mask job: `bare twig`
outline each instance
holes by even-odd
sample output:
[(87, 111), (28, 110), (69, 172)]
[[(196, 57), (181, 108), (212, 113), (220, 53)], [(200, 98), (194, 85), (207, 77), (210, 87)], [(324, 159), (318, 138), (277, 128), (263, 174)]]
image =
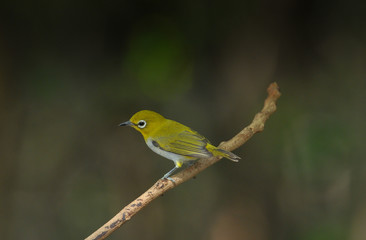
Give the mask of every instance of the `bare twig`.
[[(152, 201), (169, 190), (190, 179), (208, 167), (220, 160), (222, 157), (213, 157), (206, 159), (202, 159), (195, 164), (171, 177), (175, 180), (175, 183), (169, 180), (159, 180), (148, 190), (124, 208), (116, 215), (101, 227), (88, 237), (85, 240), (99, 240), (104, 239), (123, 224), (132, 218), (137, 213), (145, 207)], [(225, 150), (231, 151), (241, 146), (252, 137), (255, 133), (263, 131), (265, 122), (269, 117), (272, 114), (276, 111), (276, 100), (281, 96), (277, 83), (270, 84), (267, 90), (268, 96), (265, 101), (263, 109), (258, 113), (255, 116), (251, 124), (238, 133), (237, 135), (228, 141), (220, 143), (219, 147)]]

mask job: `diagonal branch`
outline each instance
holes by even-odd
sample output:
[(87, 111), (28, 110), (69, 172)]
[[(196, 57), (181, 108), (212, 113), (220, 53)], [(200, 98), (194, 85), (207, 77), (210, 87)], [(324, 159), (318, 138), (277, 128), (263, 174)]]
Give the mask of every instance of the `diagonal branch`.
[[(104, 239), (123, 224), (129, 220), (137, 213), (145, 207), (152, 201), (166, 192), (171, 189), (190, 179), (208, 167), (220, 160), (222, 157), (213, 157), (206, 159), (202, 159), (195, 164), (171, 177), (175, 180), (175, 183), (166, 179), (162, 180), (163, 179), (158, 180), (153, 186), (140, 196), (121, 210), (121, 211), (87, 238), (85, 240), (99, 240)], [(281, 94), (276, 82), (270, 84), (268, 88), (267, 87), (268, 96), (264, 103), (264, 106), (260, 112), (256, 114), (251, 124), (246, 127), (230, 140), (220, 144), (219, 147), (225, 150), (231, 151), (241, 146), (252, 137), (255, 133), (263, 131), (266, 120), (276, 111), (276, 102)]]

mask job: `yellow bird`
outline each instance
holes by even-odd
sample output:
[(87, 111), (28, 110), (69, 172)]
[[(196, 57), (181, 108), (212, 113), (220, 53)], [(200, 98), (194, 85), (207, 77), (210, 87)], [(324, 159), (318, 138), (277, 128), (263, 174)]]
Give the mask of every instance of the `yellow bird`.
[(118, 125), (121, 126), (131, 126), (142, 134), (147, 145), (154, 152), (175, 162), (175, 167), (163, 176), (163, 179), (167, 179), (175, 181), (169, 177), (178, 169), (187, 163), (192, 163), (192, 162), (202, 158), (208, 158), (214, 156), (220, 156), (236, 162), (241, 158), (232, 153), (218, 148), (210, 144), (209, 140), (204, 137), (195, 131), (186, 126), (175, 121), (164, 118), (163, 116), (155, 112), (147, 110), (143, 110), (134, 114), (129, 121), (124, 122)]

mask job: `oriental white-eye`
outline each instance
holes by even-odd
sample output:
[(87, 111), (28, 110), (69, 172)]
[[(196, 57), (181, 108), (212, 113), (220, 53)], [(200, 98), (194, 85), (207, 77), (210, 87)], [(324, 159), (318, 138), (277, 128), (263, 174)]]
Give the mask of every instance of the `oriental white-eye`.
[(186, 163), (191, 163), (196, 160), (203, 158), (208, 158), (214, 156), (220, 156), (236, 162), (240, 159), (237, 155), (214, 146), (206, 138), (190, 128), (175, 121), (164, 118), (163, 116), (155, 112), (147, 110), (143, 110), (134, 114), (129, 121), (124, 122), (118, 125), (121, 126), (131, 126), (142, 134), (147, 145), (154, 152), (175, 162), (175, 167), (163, 176), (163, 178), (173, 180), (170, 177), (174, 172)]

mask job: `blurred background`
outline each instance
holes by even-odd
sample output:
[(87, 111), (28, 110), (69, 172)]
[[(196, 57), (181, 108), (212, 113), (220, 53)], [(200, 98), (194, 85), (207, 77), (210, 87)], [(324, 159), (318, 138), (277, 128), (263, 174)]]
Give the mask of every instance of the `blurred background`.
[(139, 133), (132, 129), (116, 127), (140, 109), (150, 109), (193, 128), (217, 144), (232, 137), (250, 122), (263, 105), (268, 84), (276, 80), (282, 92), (277, 111), (268, 121), (263, 132), (233, 152), (243, 158), (238, 164), (223, 160), (182, 185), (159, 198), (107, 239), (172, 239), (235, 240), (239, 239), (360, 240), (366, 238), (365, 144), (366, 44), (366, 4), (362, 1), (252, 1), (32, 1), (16, 0), (3, 2), (0, 12), (0, 234), (2, 239), (84, 239), (147, 189), (173, 167), (173, 163), (157, 155), (148, 149)]

